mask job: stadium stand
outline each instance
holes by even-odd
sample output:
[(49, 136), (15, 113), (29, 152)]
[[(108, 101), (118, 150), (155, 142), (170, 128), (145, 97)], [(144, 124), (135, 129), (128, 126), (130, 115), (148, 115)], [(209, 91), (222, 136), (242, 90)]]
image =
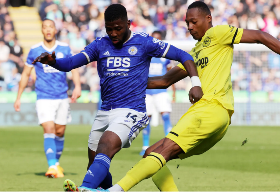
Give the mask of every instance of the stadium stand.
[[(17, 46), (22, 47), (23, 55), (18, 55), (19, 60), (12, 57), (14, 56), (2, 56), (0, 79), (0, 89), (3, 91), (17, 91), (17, 82), (20, 78), (20, 73), (22, 69), (24, 61), (31, 45), (39, 42), (42, 37), (40, 30), (41, 20), (45, 18), (53, 19), (59, 31), (57, 37), (58, 40), (68, 43), (71, 47), (74, 54), (78, 53), (98, 36), (102, 36), (106, 34), (104, 29), (103, 14), (105, 7), (112, 3), (122, 3), (127, 7), (129, 18), (132, 21), (131, 30), (137, 32), (142, 31), (149, 33), (155, 30), (160, 30), (164, 32), (165, 40), (172, 41), (177, 40), (189, 42), (194, 42), (188, 31), (184, 21), (186, 9), (193, 0), (160, 0), (156, 1), (148, 0), (66, 0), (42, 0), (37, 2), (38, 7), (11, 7), (7, 8), (10, 2), (3, 0), (0, 6), (1, 14), (0, 16), (2, 29), (0, 32), (0, 40), (4, 41), (4, 45), (0, 42), (0, 49), (12, 52), (12, 47)], [(278, 95), (280, 80), (280, 57), (270, 52), (251, 51), (248, 48), (247, 52), (243, 51), (236, 51), (232, 68), (232, 74), (233, 88), (238, 97), (244, 95), (249, 91), (254, 92), (265, 101), (274, 101), (270, 95)], [(238, 1), (222, 0), (205, 0), (204, 2), (208, 4), (211, 10), (214, 20), (214, 25), (223, 24), (228, 24), (249, 29), (257, 29), (268, 32), (275, 37), (280, 38), (279, 31), (280, 27), (279, 23), (280, 19), (280, 0), (244, 0)], [(79, 69), (83, 86), (83, 90), (94, 92), (99, 89), (98, 80), (95, 62)], [(187, 91), (191, 87), (188, 78), (176, 84), (177, 90)], [(34, 82), (31, 78), (28, 90), (34, 89)], [(71, 77), (69, 74), (69, 88), (73, 88), (71, 81)], [(84, 102), (88, 102), (92, 99), (85, 99)], [(17, 71), (13, 70), (15, 65)], [(177, 101), (181, 102), (180, 97)]]

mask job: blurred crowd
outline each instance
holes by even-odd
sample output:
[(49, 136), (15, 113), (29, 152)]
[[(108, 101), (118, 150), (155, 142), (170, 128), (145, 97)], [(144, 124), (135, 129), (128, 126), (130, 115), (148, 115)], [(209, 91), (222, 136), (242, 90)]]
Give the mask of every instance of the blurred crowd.
[[(83, 48), (97, 37), (106, 35), (104, 24), (104, 18), (103, 14), (106, 7), (112, 3), (122, 3), (127, 9), (128, 13), (128, 17), (131, 21), (131, 30), (135, 32), (145, 32), (150, 34), (155, 30), (159, 30), (163, 32), (165, 40), (183, 40), (194, 41), (189, 33), (184, 20), (187, 8), (195, 0), (44, 0), (39, 7), (39, 14), (42, 20), (46, 18), (54, 20), (58, 31), (57, 38), (58, 40), (69, 44), (74, 54), (80, 52)], [(213, 25), (228, 24), (241, 28), (262, 30), (269, 33), (280, 40), (280, 0), (203, 0), (209, 6), (213, 19)], [(239, 90), (262, 91), (280, 91), (280, 58), (277, 54), (262, 52), (242, 52), (236, 51), (232, 71), (233, 90)], [(21, 58), (22, 50), (13, 47), (18, 45), (11, 20), (7, 11), (7, 4), (5, 0), (0, 0), (0, 21), (1, 25), (0, 38), (0, 51), (7, 53), (5, 58), (1, 53), (1, 69), (6, 67), (2, 64), (7, 62), (14, 63), (15, 68), (15, 74), (21, 73), (22, 65), (18, 58)], [(99, 80), (96, 68), (96, 63), (93, 62), (86, 66), (80, 68), (81, 79), (83, 90), (95, 91), (99, 89)], [(5, 82), (7, 88), (1, 90), (16, 91), (16, 81), (19, 81), (21, 75), (9, 75), (12, 77), (7, 78), (0, 72), (0, 83)], [(176, 85), (177, 90), (187, 90), (191, 87), (189, 79), (180, 81)], [(71, 81), (71, 75), (69, 75), (69, 88), (73, 88)]]

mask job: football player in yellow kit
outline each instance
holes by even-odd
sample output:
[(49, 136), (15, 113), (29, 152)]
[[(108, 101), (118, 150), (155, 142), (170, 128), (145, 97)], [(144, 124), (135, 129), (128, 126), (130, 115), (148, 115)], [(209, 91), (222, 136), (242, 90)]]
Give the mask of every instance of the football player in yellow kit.
[[(196, 1), (189, 6), (186, 15), (186, 23), (191, 35), (198, 41), (190, 53), (193, 57), (196, 64), (204, 95), (198, 102), (190, 101), (195, 104), (183, 115), (176, 125), (167, 136), (147, 149), (143, 159), (138, 162), (118, 183), (109, 189), (109, 191), (127, 191), (142, 180), (153, 176), (153, 180), (157, 186), (161, 191), (178, 191), (171, 174), (165, 165), (168, 161), (178, 158), (184, 159), (193, 155), (199, 155), (207, 151), (223, 138), (230, 123), (230, 118), (234, 111), (234, 102), (230, 71), (233, 58), (233, 44), (244, 43), (261, 43), (265, 45), (273, 51), (280, 54), (280, 42), (270, 35), (264, 32), (256, 30), (249, 30), (238, 28), (228, 25), (224, 25), (212, 26), (212, 17), (208, 7), (204, 2)], [(168, 72), (163, 76), (149, 78), (148, 84), (148, 88), (165, 88), (189, 75), (183, 66), (179, 64)]]

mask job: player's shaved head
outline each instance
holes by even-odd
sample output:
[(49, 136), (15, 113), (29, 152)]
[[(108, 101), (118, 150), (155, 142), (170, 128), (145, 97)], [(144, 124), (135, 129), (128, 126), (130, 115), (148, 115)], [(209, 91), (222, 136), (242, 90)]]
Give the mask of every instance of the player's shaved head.
[(193, 2), (190, 6), (189, 4), (188, 10), (193, 8), (197, 8), (200, 12), (206, 15), (211, 15), (211, 12), (208, 6), (204, 2), (200, 1), (197, 1)]
[(203, 39), (202, 38), (205, 34), (208, 29), (212, 27), (212, 18), (210, 10), (207, 5), (203, 2), (199, 1), (196, 1), (189, 6), (186, 14), (186, 18), (185, 20), (191, 35), (192, 35), (194, 39), (199, 40)]
[(114, 45), (117, 47), (122, 47), (123, 43), (126, 42), (129, 38), (131, 33), (129, 29), (130, 27), (130, 22), (127, 17), (127, 13), (126, 9), (123, 5), (119, 4), (112, 4), (106, 9), (104, 14), (105, 20), (105, 26), (106, 32)]
[(50, 42), (55, 40), (55, 36), (57, 32), (56, 28), (55, 23), (53, 20), (49, 19), (44, 19), (42, 23), (42, 33), (44, 37), (44, 40), (48, 42)]
[(53, 23), (54, 27), (55, 26), (55, 22), (53, 20), (46, 18), (44, 20), (43, 18), (42, 25), (43, 25), (45, 21), (49, 21)]
[(126, 21), (128, 20), (126, 8), (123, 5), (119, 4), (113, 4), (109, 6), (108, 7), (105, 11), (104, 15), (105, 19), (105, 22), (110, 22), (115, 21), (119, 19), (124, 20), (122, 21)]
[(150, 35), (153, 35), (151, 36), (160, 40), (161, 40), (163, 39), (163, 35), (161, 31), (155, 31)]

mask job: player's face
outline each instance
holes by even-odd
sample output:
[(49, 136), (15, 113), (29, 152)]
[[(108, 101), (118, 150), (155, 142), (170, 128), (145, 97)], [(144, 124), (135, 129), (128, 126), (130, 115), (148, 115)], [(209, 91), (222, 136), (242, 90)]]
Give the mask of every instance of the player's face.
[(49, 20), (45, 20), (44, 22), (43, 20), (42, 27), (42, 32), (45, 40), (47, 41), (51, 41), (55, 39), (55, 35), (57, 31), (55, 26), (54, 22)]
[(211, 21), (212, 23), (212, 19), (211, 15), (207, 15), (197, 8), (191, 8), (190, 10), (189, 8), (186, 14), (186, 18), (185, 20), (191, 35), (192, 35), (195, 40), (201, 40), (207, 30), (212, 26)]
[(125, 20), (119, 19), (111, 22), (105, 21), (105, 24), (106, 32), (114, 45), (117, 46), (121, 46), (129, 37), (129, 32), (130, 22), (129, 20)]
[(161, 34), (157, 33), (153, 33), (152, 36), (153, 37), (157, 39), (162, 40)]

